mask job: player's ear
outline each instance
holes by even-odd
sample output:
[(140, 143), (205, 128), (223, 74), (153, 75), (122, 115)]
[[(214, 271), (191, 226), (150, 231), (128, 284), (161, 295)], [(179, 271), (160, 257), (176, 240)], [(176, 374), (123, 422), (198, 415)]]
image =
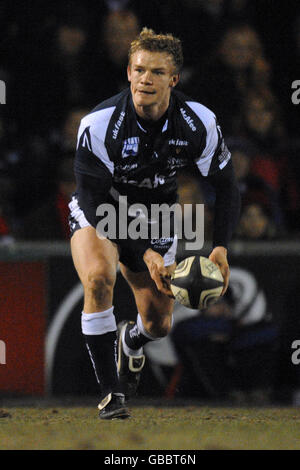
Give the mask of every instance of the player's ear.
[(173, 74), (170, 80), (170, 87), (172, 88), (176, 86), (179, 81), (179, 74), (175, 74), (174, 76)]
[(127, 73), (128, 81), (131, 82), (131, 68), (130, 64), (128, 64), (127, 69)]

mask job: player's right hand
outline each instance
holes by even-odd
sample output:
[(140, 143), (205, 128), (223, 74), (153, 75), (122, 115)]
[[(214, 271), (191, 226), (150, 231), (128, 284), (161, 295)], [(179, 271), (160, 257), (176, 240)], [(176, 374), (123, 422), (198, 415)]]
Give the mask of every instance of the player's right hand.
[(175, 298), (171, 289), (171, 277), (170, 273), (164, 265), (164, 259), (160, 254), (149, 248), (144, 254), (144, 261), (148, 268), (151, 277), (155, 283), (158, 290), (174, 300)]

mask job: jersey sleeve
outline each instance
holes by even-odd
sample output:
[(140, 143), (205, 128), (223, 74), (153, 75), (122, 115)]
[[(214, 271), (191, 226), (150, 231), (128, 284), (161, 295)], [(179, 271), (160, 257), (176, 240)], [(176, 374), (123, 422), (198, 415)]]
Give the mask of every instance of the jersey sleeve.
[(218, 246), (222, 246), (227, 248), (239, 220), (241, 201), (239, 188), (235, 176), (232, 161), (230, 160), (226, 166), (220, 171), (208, 176), (207, 179), (214, 189), (215, 193), (214, 220), (213, 247)]
[(199, 150), (200, 155), (196, 158), (195, 162), (202, 175), (206, 177), (206, 176), (214, 174), (223, 169), (227, 164), (231, 157), (230, 153), (223, 138), (221, 128), (217, 121), (216, 117), (208, 108), (206, 112), (202, 114), (202, 119), (205, 129), (205, 137), (204, 142)]
[(79, 204), (84, 213), (85, 217), (92, 226), (96, 227), (97, 223), (96, 211), (98, 206), (106, 201), (107, 196), (112, 184), (112, 178), (114, 166), (109, 157), (103, 141), (95, 135), (90, 126), (84, 127), (81, 124), (78, 134), (78, 140), (74, 166), (77, 185), (77, 189)]
[(91, 127), (92, 126), (85, 126), (82, 122), (79, 128), (75, 161), (75, 172), (92, 176), (97, 177), (97, 173), (101, 177), (104, 167), (113, 175), (114, 169), (114, 164), (110, 159), (104, 143), (102, 139), (98, 137)]

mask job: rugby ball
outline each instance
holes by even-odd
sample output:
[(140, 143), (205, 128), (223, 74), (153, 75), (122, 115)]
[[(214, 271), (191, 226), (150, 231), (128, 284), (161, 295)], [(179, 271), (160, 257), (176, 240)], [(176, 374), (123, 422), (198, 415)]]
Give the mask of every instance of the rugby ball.
[(171, 281), (171, 287), (173, 294), (178, 302), (186, 307), (194, 309), (201, 309), (206, 308), (212, 303), (216, 301), (220, 296), (224, 285), (224, 281), (220, 270), (218, 266), (206, 257), (197, 255), (186, 258), (180, 262), (177, 266)]

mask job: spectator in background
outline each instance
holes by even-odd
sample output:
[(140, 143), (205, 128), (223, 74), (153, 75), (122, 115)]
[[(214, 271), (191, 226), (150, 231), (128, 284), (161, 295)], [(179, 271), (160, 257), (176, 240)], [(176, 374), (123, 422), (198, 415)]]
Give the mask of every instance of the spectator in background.
[(244, 98), (241, 119), (240, 131), (246, 135), (260, 150), (269, 152), (270, 155), (275, 152), (277, 148), (281, 149), (286, 139), (286, 134), (280, 113), (280, 109), (276, 99), (269, 88), (260, 89), (254, 88), (248, 91)]
[[(174, 1), (172, 0), (152, 0), (149, 2), (142, 0), (89, 0), (89, 11), (92, 12), (91, 17), (91, 28), (93, 43), (96, 44), (99, 39), (99, 25), (103, 25), (103, 19), (111, 13), (118, 12), (124, 12), (129, 11), (134, 13), (138, 19), (140, 26), (146, 26), (160, 31), (165, 30), (165, 24), (162, 12), (165, 4), (171, 3), (174, 8), (168, 9), (168, 16), (173, 15), (173, 11), (177, 8), (177, 4), (179, 0)], [(170, 33), (174, 30), (170, 29)]]
[[(276, 96), (279, 101), (282, 115), (284, 119), (284, 123), (289, 135), (289, 140), (296, 138), (299, 134), (300, 120), (299, 105), (294, 105), (291, 100), (293, 80), (299, 80), (300, 60), (300, 4), (298, 0), (289, 0), (287, 8), (284, 2), (279, 2), (270, 14), (268, 2), (260, 2), (259, 8), (259, 12), (256, 13), (257, 25), (263, 36), (266, 45), (265, 49), (272, 64), (272, 91)], [(265, 20), (267, 16), (267, 23)]]
[(50, 129), (48, 134), (43, 138), (37, 135), (33, 135), (29, 138), (25, 139), (24, 143), (16, 146), (14, 150), (9, 153), (7, 157), (15, 160), (14, 169), (15, 190), (14, 201), (15, 208), (17, 208), (18, 216), (23, 218), (33, 211), (38, 209), (41, 204), (47, 203), (49, 197), (54, 196), (57, 186), (58, 174), (58, 170), (62, 161), (69, 158), (74, 159), (74, 153), (76, 148), (77, 134), (78, 129), (81, 118), (89, 111), (87, 108), (75, 107), (65, 111), (63, 121), (57, 123), (57, 127)]
[(62, 160), (59, 167), (58, 176), (57, 187), (55, 195), (51, 195), (47, 201), (29, 213), (23, 220), (17, 235), (18, 240), (36, 240), (38, 241), (69, 240), (69, 230), (68, 217), (69, 211), (68, 204), (71, 198), (71, 194), (75, 191), (76, 185), (73, 168), (73, 158), (67, 158)]
[(57, 182), (60, 177), (60, 171), (65, 160), (67, 166), (70, 159), (74, 159), (77, 141), (77, 135), (81, 119), (91, 110), (80, 106), (78, 107), (73, 107), (66, 110), (61, 126), (56, 129), (53, 129), (48, 138), (44, 140), (48, 157), (47, 165), (44, 172), (42, 184), (44, 188), (47, 187), (47, 196), (52, 193), (54, 196), (57, 186)]
[(180, 0), (174, 3), (172, 0), (161, 2), (160, 10), (164, 23), (164, 29), (176, 33), (182, 39), (184, 48), (184, 55), (186, 58), (186, 67), (193, 67), (197, 64), (202, 62), (204, 58), (210, 55), (216, 46), (224, 29), (225, 19), (226, 0)]
[(251, 241), (272, 240), (278, 238), (278, 231), (272, 218), (272, 215), (269, 209), (261, 203), (256, 201), (252, 202), (249, 201), (242, 206), (242, 210), (238, 227), (236, 231), (236, 237), (240, 240)]
[(282, 122), (280, 109), (275, 98), (268, 88), (260, 91), (256, 90), (249, 91), (245, 98), (241, 119), (240, 134), (242, 134), (252, 142), (256, 148), (255, 153), (252, 158), (251, 167), (252, 174), (259, 176), (278, 194), (282, 202), (286, 218), (286, 223), (292, 230), (300, 227), (298, 222), (300, 211), (300, 205), (299, 186), (294, 176), (296, 164), (289, 155), (288, 140), (286, 131)]
[(135, 13), (130, 10), (118, 10), (108, 12), (103, 21), (100, 38), (98, 40), (98, 46), (92, 64), (90, 64), (90, 88), (95, 101), (103, 100), (118, 93), (122, 90), (128, 87), (127, 69), (128, 55), (128, 50), (131, 43), (138, 34), (140, 29), (139, 21)]
[(284, 233), (285, 223), (285, 218), (279, 192), (267, 182), (259, 175), (252, 171), (252, 167), (257, 151), (256, 147), (251, 141), (241, 138), (228, 138), (228, 145), (232, 155), (232, 159), (241, 196), (242, 204), (242, 208), (250, 202), (266, 208), (272, 226), (276, 228), (275, 232), (279, 234)]
[(83, 104), (89, 107), (89, 96), (88, 79), (90, 72), (89, 66), (90, 62), (88, 39), (84, 17), (76, 17), (61, 19), (59, 23), (54, 25), (51, 36), (47, 33), (47, 41), (40, 47), (35, 49), (35, 53), (30, 56), (30, 61), (26, 60), (19, 65), (13, 86), (14, 92), (10, 103), (18, 123), (18, 127), (22, 137), (30, 137), (34, 135), (45, 136), (48, 132), (62, 122), (66, 109)]
[(50, 111), (49, 120), (46, 124), (50, 127), (54, 127), (63, 119), (66, 109), (74, 106), (78, 106), (82, 103), (89, 103), (88, 98), (89, 91), (88, 89), (89, 63), (90, 59), (87, 48), (87, 42), (88, 38), (84, 22), (81, 18), (80, 20), (66, 20), (59, 25), (55, 33), (49, 62), (50, 74), (47, 70), (47, 76), (44, 84), (46, 88), (44, 91), (47, 96), (45, 105)]
[(207, 106), (215, 110), (215, 114), (222, 116), (221, 124), (224, 134), (229, 135), (235, 134), (238, 128), (240, 116), (244, 99), (250, 89), (263, 89), (268, 85), (271, 74), (270, 66), (264, 57), (262, 44), (255, 30), (249, 24), (239, 24), (229, 27), (222, 37), (214, 55), (205, 63), (202, 61), (195, 71), (194, 75), (186, 86), (186, 91), (193, 95)]

